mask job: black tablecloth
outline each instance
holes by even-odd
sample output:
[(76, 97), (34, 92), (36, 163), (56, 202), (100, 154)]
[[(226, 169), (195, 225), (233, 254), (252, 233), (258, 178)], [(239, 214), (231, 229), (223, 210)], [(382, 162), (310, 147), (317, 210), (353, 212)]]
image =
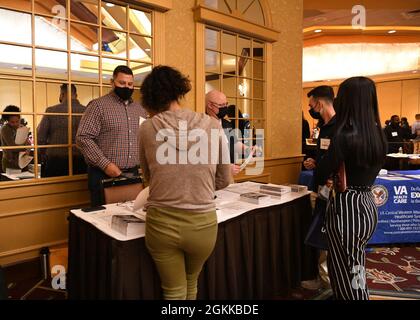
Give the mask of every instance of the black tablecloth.
[[(304, 239), (311, 221), (311, 210), (309, 196), (301, 198), (285, 204), (251, 211), (235, 218), (219, 224), (218, 235), (215, 248), (205, 265), (199, 279), (198, 299), (269, 299), (299, 285), (300, 281), (316, 278), (317, 272), (317, 255), (314, 249), (304, 245)], [(144, 238), (124, 242), (116, 240), (103, 233), (90, 224), (70, 213), (69, 220), (69, 267), (67, 277), (67, 286), (69, 299), (161, 299), (160, 280), (152, 259), (145, 246)]]

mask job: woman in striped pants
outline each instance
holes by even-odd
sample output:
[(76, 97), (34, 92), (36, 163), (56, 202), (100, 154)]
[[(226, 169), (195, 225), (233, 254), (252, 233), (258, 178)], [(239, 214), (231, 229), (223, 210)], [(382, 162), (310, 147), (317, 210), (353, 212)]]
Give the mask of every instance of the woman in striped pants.
[(356, 77), (345, 80), (340, 86), (338, 94), (334, 103), (337, 114), (336, 133), (327, 153), (317, 167), (317, 173), (318, 181), (328, 181), (344, 164), (347, 188), (338, 192), (332, 192), (327, 212), (326, 225), (329, 247), (328, 266), (334, 297), (341, 300), (369, 300), (369, 295), (366, 283), (365, 260), (365, 251), (366, 245), (375, 230), (377, 222), (377, 209), (374, 203), (371, 187), (386, 157), (386, 141), (380, 125), (375, 83), (370, 79), (363, 77)]

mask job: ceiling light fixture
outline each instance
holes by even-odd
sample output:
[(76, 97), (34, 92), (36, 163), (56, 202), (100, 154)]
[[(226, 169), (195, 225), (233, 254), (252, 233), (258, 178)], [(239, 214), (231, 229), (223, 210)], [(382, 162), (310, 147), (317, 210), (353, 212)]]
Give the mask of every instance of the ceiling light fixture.
[(109, 7), (114, 7), (115, 5), (111, 3), (106, 3), (106, 6)]
[(387, 32), (390, 34), (392, 34), (398, 32), (395, 30), (391, 30)]
[(320, 33), (323, 31), (321, 29), (317, 29), (313, 31), (316, 33)]

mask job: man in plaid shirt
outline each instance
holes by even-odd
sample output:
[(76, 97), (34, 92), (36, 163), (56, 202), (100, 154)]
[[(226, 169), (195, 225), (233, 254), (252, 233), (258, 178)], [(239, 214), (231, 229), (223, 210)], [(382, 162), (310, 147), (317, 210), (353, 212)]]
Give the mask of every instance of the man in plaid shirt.
[(138, 173), (138, 164), (139, 166), (137, 135), (141, 118), (146, 119), (146, 112), (140, 105), (131, 98), (134, 88), (134, 79), (132, 70), (126, 66), (119, 66), (114, 70), (112, 82), (113, 92), (90, 102), (81, 120), (77, 134), (76, 141), (88, 164), (88, 182), (91, 195), (91, 206), (97, 206), (104, 203), (101, 187), (101, 179), (118, 177), (124, 172)]

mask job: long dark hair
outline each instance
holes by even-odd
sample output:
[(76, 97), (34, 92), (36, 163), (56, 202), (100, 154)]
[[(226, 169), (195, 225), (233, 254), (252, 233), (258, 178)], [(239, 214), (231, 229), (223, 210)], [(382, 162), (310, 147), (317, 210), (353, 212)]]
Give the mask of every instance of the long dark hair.
[(367, 167), (382, 164), (385, 160), (387, 148), (387, 143), (381, 125), (378, 108), (378, 103), (375, 83), (371, 79), (364, 77), (354, 77), (346, 80), (340, 85), (336, 99), (334, 103), (336, 111), (336, 118), (337, 122), (336, 131), (336, 138), (342, 140), (337, 145), (338, 152), (343, 154), (342, 146), (346, 144), (346, 149), (349, 150), (354, 157), (358, 166)]

